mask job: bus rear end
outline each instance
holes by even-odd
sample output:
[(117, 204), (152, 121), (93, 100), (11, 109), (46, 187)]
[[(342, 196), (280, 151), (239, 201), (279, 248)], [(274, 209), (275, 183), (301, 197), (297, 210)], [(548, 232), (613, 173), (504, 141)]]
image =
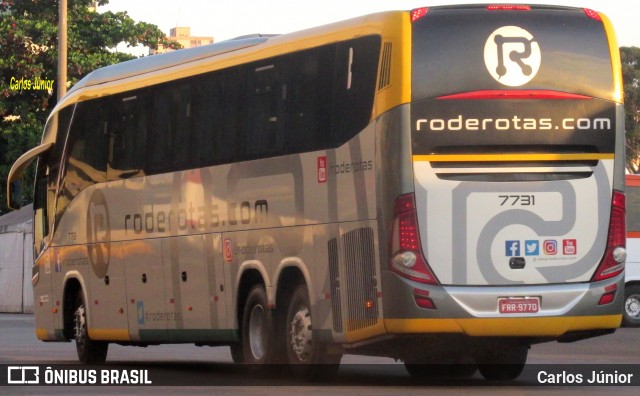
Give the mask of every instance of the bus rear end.
[[(412, 72), (411, 141), (414, 193), (400, 196), (396, 201), (391, 242), (388, 283), (385, 322), (388, 332), (435, 336), (428, 342), (446, 352), (469, 351), (489, 378), (513, 376), (488, 368), (487, 363), (511, 363), (521, 368), (530, 344), (550, 340), (570, 341), (608, 333), (620, 325), (625, 254), (624, 135), (621, 77), (618, 50), (611, 27), (605, 16), (590, 10), (560, 7), (487, 5), (425, 8), (411, 11)], [(405, 362), (423, 362), (428, 351), (415, 346), (405, 357)]]

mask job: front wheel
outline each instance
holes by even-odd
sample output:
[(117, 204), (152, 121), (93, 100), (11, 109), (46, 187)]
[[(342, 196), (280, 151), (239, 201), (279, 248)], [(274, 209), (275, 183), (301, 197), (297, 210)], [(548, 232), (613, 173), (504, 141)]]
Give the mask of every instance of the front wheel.
[(79, 291), (76, 300), (76, 308), (74, 314), (74, 332), (77, 354), (80, 362), (87, 364), (105, 363), (108, 350), (108, 343), (103, 341), (96, 341), (91, 339), (88, 333), (86, 304), (85, 303), (82, 291)]
[(302, 284), (296, 288), (291, 296), (285, 323), (286, 347), (288, 359), (294, 377), (310, 381), (326, 381), (331, 379), (336, 375), (341, 359), (341, 354), (332, 354), (327, 351), (326, 345), (314, 337), (312, 323), (311, 308), (307, 286)]
[(623, 322), (623, 326), (628, 327), (640, 327), (640, 285), (634, 285), (629, 285), (625, 287), (625, 298), (624, 307)]

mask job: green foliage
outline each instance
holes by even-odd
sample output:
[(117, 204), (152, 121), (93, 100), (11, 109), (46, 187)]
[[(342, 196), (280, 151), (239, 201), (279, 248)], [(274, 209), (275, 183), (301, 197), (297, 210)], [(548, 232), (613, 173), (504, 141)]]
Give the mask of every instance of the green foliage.
[[(58, 0), (0, 0), (0, 214), (6, 212), (6, 177), (11, 166), (20, 155), (38, 144), (47, 118), (56, 101), (57, 64)], [(72, 86), (91, 71), (104, 66), (132, 59), (131, 55), (113, 51), (116, 45), (123, 42), (130, 46), (142, 45), (156, 49), (160, 44), (170, 48), (180, 48), (178, 43), (166, 40), (165, 35), (157, 26), (143, 22), (137, 22), (130, 18), (126, 12), (95, 12), (89, 9), (92, 0), (68, 0), (68, 86)], [(52, 81), (53, 90), (16, 89), (10, 85), (20, 80), (34, 82), (38, 80)], [(30, 196), (33, 180), (32, 170), (24, 180), (25, 195)], [(109, 0), (99, 0), (99, 5), (107, 4)]]
[(636, 47), (620, 47), (624, 85), (625, 117), (627, 160), (627, 168), (634, 173), (640, 173), (640, 48)]

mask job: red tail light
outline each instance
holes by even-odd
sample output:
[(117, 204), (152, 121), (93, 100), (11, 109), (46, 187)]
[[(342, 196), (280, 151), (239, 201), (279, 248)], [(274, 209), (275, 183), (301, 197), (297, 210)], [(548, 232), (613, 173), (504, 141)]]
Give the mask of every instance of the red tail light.
[(601, 22), (602, 20), (599, 14), (595, 11), (590, 9), (584, 8), (583, 10), (587, 17), (588, 17), (597, 21), (599, 21)]
[(438, 284), (437, 279), (429, 267), (423, 255), (418, 227), (414, 194), (405, 194), (396, 199), (394, 210), (394, 219), (392, 229), (390, 264), (391, 270), (406, 278), (422, 283), (433, 284)]
[(614, 191), (613, 194), (611, 215), (609, 229), (607, 246), (605, 254), (591, 281), (599, 281), (611, 278), (620, 274), (624, 269), (624, 263), (626, 259), (626, 222), (625, 217), (626, 209), (625, 198), (624, 194), (618, 191)]
[(426, 15), (428, 13), (429, 9), (428, 7), (421, 7), (423, 8), (418, 8), (411, 11), (411, 21), (412, 23), (420, 19)]
[(497, 4), (495, 5), (491, 5), (487, 6), (487, 10), (492, 11), (531, 11), (531, 7), (527, 5), (513, 5), (501, 4)]

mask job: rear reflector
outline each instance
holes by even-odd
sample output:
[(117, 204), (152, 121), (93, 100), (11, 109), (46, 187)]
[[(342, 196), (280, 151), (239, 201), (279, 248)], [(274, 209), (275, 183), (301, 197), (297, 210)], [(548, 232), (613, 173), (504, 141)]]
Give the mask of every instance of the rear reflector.
[(414, 298), (417, 305), (422, 308), (431, 309), (437, 309), (434, 302), (429, 296), (430, 294), (428, 290), (414, 289)]
[(616, 291), (608, 293), (602, 295), (599, 301), (598, 305), (604, 305), (612, 303), (615, 299)]
[(421, 7), (423, 8), (418, 8), (411, 11), (411, 21), (412, 23), (420, 19), (425, 16), (428, 12), (428, 7)]
[(527, 5), (515, 5), (501, 4), (497, 4), (495, 5), (491, 5), (487, 6), (487, 10), (492, 11), (531, 11), (531, 7)]
[(587, 17), (588, 17), (597, 21), (603, 22), (599, 14), (595, 11), (590, 9), (584, 8), (583, 10)]
[(439, 97), (436, 99), (449, 100), (447, 99), (455, 100), (468, 99), (472, 100), (493, 99), (528, 99), (563, 100), (586, 99), (591, 99), (590, 97), (582, 95), (564, 92), (548, 90), (481, 90), (448, 95)]

